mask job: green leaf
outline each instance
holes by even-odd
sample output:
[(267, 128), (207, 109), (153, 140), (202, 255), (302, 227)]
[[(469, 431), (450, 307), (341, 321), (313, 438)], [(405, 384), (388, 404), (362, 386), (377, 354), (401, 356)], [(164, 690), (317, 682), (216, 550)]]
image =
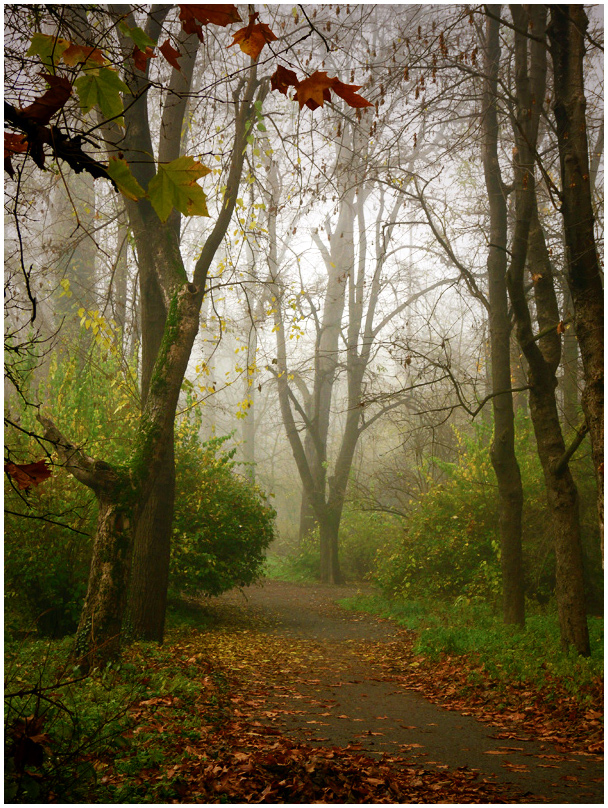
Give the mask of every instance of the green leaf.
[(151, 180), (148, 186), (148, 198), (162, 222), (167, 220), (173, 208), (188, 216), (198, 215), (203, 216), (209, 216), (206, 203), (206, 196), (202, 188), (197, 184), (196, 180), (210, 173), (210, 170), (190, 156), (183, 156), (166, 164), (159, 165), (157, 173)]
[(107, 173), (116, 184), (120, 192), (128, 198), (136, 201), (145, 196), (145, 192), (133, 175), (126, 161), (118, 158), (112, 157), (109, 161), (107, 169)]
[(114, 70), (107, 68), (99, 68), (101, 69), (89, 72), (76, 80), (75, 85), (83, 112), (87, 113), (95, 107), (99, 108), (106, 119), (120, 118), (124, 110), (123, 104), (120, 93), (128, 93), (129, 89)]
[(118, 26), (122, 33), (132, 40), (137, 47), (144, 53), (147, 47), (156, 48), (157, 42), (151, 39), (141, 28), (137, 27), (130, 28), (124, 21), (121, 21)]
[(47, 66), (52, 66), (59, 61), (64, 51), (70, 46), (70, 42), (64, 39), (53, 36), (40, 33), (36, 33), (31, 37), (30, 46), (27, 52), (26, 56), (39, 56), (42, 62)]

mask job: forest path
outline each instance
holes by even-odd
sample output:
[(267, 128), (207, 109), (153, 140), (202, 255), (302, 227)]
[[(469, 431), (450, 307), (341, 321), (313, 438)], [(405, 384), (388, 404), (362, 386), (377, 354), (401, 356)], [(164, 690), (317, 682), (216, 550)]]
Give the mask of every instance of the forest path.
[(415, 768), (423, 780), (425, 772), (469, 770), (479, 772), (478, 781), (507, 788), (505, 802), (603, 804), (603, 765), (600, 758), (553, 747), (548, 743), (529, 740), (519, 727), (493, 727), (471, 717), (436, 706), (365, 657), (378, 659), (378, 652), (398, 642), (406, 655), (411, 633), (384, 619), (340, 609), (335, 600), (355, 595), (360, 587), (293, 584), (269, 580), (262, 586), (249, 587), (245, 593), (235, 591), (209, 601), (218, 630), (230, 629), (256, 638), (256, 647), (264, 649), (258, 667), (244, 672), (248, 665), (236, 663), (247, 682), (247, 692), (234, 701), (236, 714), (256, 718), (261, 726), (310, 745), (356, 751), (378, 758), (383, 753), (404, 758), (404, 766)]

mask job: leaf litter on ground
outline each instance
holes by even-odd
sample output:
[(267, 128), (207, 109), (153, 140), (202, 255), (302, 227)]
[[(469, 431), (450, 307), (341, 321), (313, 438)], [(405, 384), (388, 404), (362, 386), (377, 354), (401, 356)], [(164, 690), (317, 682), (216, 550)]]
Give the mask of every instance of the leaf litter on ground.
[[(286, 736), (274, 725), (281, 715), (305, 711), (269, 706), (268, 694), (298, 696), (294, 684), (311, 680), (310, 674), (328, 667), (320, 646), (313, 642), (273, 636), (246, 629), (232, 628), (204, 633), (193, 629), (157, 651), (152, 661), (147, 647), (134, 645), (129, 653), (132, 663), (146, 672), (144, 679), (155, 692), (130, 705), (131, 727), (124, 735), (131, 748), (131, 766), (124, 760), (106, 758), (94, 762), (104, 786), (117, 797), (135, 791), (139, 801), (277, 803), (511, 803), (507, 788), (483, 778), (472, 769), (429, 768), (407, 755), (414, 746), (404, 747), (399, 755), (383, 753), (380, 758), (364, 753), (356, 742), (344, 747), (318, 746)], [(402, 649), (395, 648), (392, 663), (385, 658), (377, 661), (392, 668), (386, 675), (392, 679), (397, 661), (405, 662)], [(439, 667), (442, 676), (448, 677), (449, 663)], [(474, 705), (460, 699), (459, 706), (472, 710)], [(410, 685), (420, 690), (421, 678), (414, 679)], [(319, 702), (320, 710), (332, 707), (325, 702)]]

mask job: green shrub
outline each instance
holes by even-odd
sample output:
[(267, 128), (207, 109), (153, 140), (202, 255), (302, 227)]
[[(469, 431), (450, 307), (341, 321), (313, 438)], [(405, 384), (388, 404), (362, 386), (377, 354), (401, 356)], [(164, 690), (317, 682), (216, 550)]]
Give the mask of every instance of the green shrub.
[[(75, 631), (86, 590), (92, 543), (98, 509), (93, 493), (61, 468), (53, 468), (50, 479), (24, 494), (5, 477), (5, 599), (7, 628), (14, 633), (31, 630), (33, 624), (42, 636), (60, 637)], [(183, 420), (176, 432), (176, 505), (171, 569), (173, 586), (188, 592), (217, 594), (234, 586), (244, 586), (254, 581), (261, 572), (265, 550), (273, 536), (274, 512), (260, 491), (246, 479), (236, 475), (231, 453), (222, 452), (223, 437), (201, 446), (197, 436), (197, 426), (193, 420)], [(48, 404), (59, 428), (88, 454), (117, 463), (127, 462), (140, 417), (133, 372), (107, 344), (93, 341), (85, 362), (64, 352), (50, 356), (47, 378), (36, 385), (32, 382), (34, 359), (22, 375), (22, 390), (27, 399)], [(9, 420), (16, 424), (6, 435), (7, 458), (19, 464), (44, 458), (45, 446), (32, 436), (41, 433), (34, 409), (21, 398), (13, 398), (8, 409)]]
[[(85, 594), (91, 550), (91, 538), (95, 530), (97, 506), (94, 494), (63, 469), (53, 468), (51, 477), (41, 485), (25, 492), (17, 489), (9, 478), (5, 476), (5, 591), (6, 625), (9, 631), (30, 630), (34, 623), (42, 636), (60, 637), (75, 630)], [(138, 415), (136, 399), (129, 394), (121, 361), (115, 354), (94, 343), (84, 365), (64, 353), (51, 355), (46, 379), (34, 385), (31, 372), (24, 374), (22, 390), (28, 399), (48, 405), (60, 429), (89, 454), (120, 462), (126, 459)], [(9, 427), (5, 438), (7, 455), (12, 462), (25, 463), (42, 459), (47, 446), (34, 438), (42, 430), (35, 418), (36, 409), (15, 396), (7, 405), (9, 420), (17, 426)]]
[[(385, 594), (394, 596), (412, 598), (432, 598), (448, 601), (461, 597), (498, 604), (501, 591), (500, 546), (496, 481), (490, 459), (490, 436), (482, 424), (469, 436), (458, 433), (459, 453), (455, 463), (431, 460), (443, 473), (445, 479), (421, 496), (413, 508), (401, 541), (393, 542), (389, 552), (379, 565), (376, 581)], [(516, 449), (524, 488), (523, 542), (525, 590), (528, 597), (542, 605), (552, 599), (555, 580), (555, 564), (551, 521), (548, 517), (544, 484), (530, 420), (520, 413), (517, 420)], [(598, 531), (594, 504), (594, 484), (588, 458), (582, 451), (573, 466), (581, 498), (581, 521), (587, 588), (593, 603), (601, 603), (602, 581), (596, 570), (600, 568)]]
[(428, 600), (411, 600), (388, 598), (380, 593), (370, 596), (359, 596), (340, 601), (340, 605), (356, 611), (362, 611), (391, 618), (404, 627), (416, 631), (412, 652), (438, 662), (444, 654), (466, 657), (483, 663), (486, 670), (504, 684), (528, 682), (546, 688), (550, 676), (579, 699), (585, 700), (594, 681), (603, 674), (604, 645), (603, 638), (603, 620), (592, 617), (588, 620), (592, 652), (589, 658), (580, 657), (573, 650), (565, 651), (561, 645), (559, 621), (553, 608), (538, 607), (526, 618), (526, 631), (504, 624), (500, 616), (496, 615), (489, 604), (460, 598), (453, 604), (432, 603)]
[(376, 579), (382, 591), (389, 595), (409, 598), (432, 597), (442, 600), (452, 600), (460, 595), (493, 600), (500, 595), (500, 571), (498, 538), (496, 528), (495, 484), (488, 449), (481, 437), (470, 439), (459, 435), (460, 453), (456, 463), (435, 462), (445, 473), (445, 482), (434, 486), (420, 498), (413, 508), (401, 541), (393, 545), (392, 551), (380, 562)]
[(341, 571), (347, 580), (364, 581), (375, 575), (379, 559), (385, 555), (388, 548), (394, 545), (403, 536), (404, 518), (385, 512), (367, 511), (359, 509), (354, 502), (345, 507), (340, 526), (339, 537)]
[(198, 418), (182, 420), (176, 434), (176, 470), (178, 483), (171, 551), (170, 584), (172, 590), (194, 595), (217, 595), (232, 588), (246, 586), (258, 579), (263, 572), (265, 552), (274, 537), (275, 512), (262, 492), (249, 480), (236, 474), (234, 458), (235, 450), (225, 451), (221, 448), (228, 437), (215, 438), (202, 444), (198, 436)]
[(66, 663), (71, 641), (67, 639), (59, 641), (28, 640), (7, 643), (5, 657), (5, 747), (4, 751), (5, 801), (12, 803), (46, 804), (51, 803), (91, 803), (97, 784), (97, 774), (89, 755), (104, 756), (123, 752), (128, 743), (120, 734), (132, 723), (127, 710), (137, 693), (138, 683), (127, 680), (115, 666), (86, 677), (76, 675), (70, 665)]
[[(341, 572), (347, 581), (363, 581), (368, 579), (375, 573), (379, 558), (386, 554), (386, 549), (401, 536), (403, 529), (401, 517), (383, 512), (372, 512), (359, 509), (355, 503), (350, 503), (345, 506), (339, 530), (339, 556)], [(318, 527), (302, 539), (297, 548), (291, 547), (285, 549), (285, 541), (277, 548), (279, 552), (268, 555), (266, 573), (271, 578), (294, 581), (318, 581), (320, 577), (320, 559), (319, 532)]]

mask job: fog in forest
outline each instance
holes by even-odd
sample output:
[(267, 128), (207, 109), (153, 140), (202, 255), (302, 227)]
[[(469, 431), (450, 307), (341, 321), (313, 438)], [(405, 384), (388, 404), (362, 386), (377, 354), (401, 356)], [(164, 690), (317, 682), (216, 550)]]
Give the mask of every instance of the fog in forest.
[[(361, 586), (393, 607), (466, 616), (458, 628), (490, 618), (512, 633), (546, 619), (566, 659), (586, 659), (598, 652), (603, 610), (603, 6), (355, 4), (293, 5), (6, 5), (5, 10), (5, 608), (7, 637), (49, 637), (84, 674), (120, 658), (133, 639), (163, 643), (180, 609), (276, 580), (300, 585)], [(14, 796), (38, 794), (17, 754)]]

